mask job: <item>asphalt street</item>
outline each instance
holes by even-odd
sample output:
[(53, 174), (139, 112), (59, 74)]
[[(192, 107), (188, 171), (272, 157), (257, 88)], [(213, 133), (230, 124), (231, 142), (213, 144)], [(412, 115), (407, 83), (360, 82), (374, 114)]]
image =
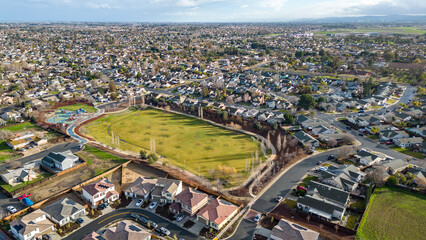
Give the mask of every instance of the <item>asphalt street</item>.
[[(21, 165), (35, 160), (40, 159), (47, 155), (50, 152), (62, 152), (67, 150), (71, 150), (72, 152), (76, 152), (80, 149), (78, 147), (79, 143), (74, 142), (70, 142), (68, 143), (64, 143), (56, 145), (48, 149), (38, 153), (36, 153), (32, 155), (18, 159), (12, 162), (18, 162), (17, 161), (21, 163)], [(0, 173), (5, 171), (9, 169), (13, 167), (14, 165), (16, 169), (16, 164), (12, 164), (13, 163), (11, 162), (0, 165)]]
[[(298, 181), (310, 170), (315, 167), (318, 161), (326, 161), (329, 155), (337, 154), (339, 150), (334, 150), (322, 153), (321, 153), (308, 158), (297, 164), (290, 169), (284, 174), (266, 191), (254, 202), (251, 209), (255, 210), (262, 213), (266, 213), (270, 211), (275, 207), (276, 203), (274, 198), (278, 196), (285, 196)], [(377, 143), (366, 137), (359, 136), (357, 131), (355, 130), (348, 131), (345, 125), (335, 120), (335, 119), (344, 115), (332, 114), (321, 114), (321, 113), (316, 116), (343, 131), (347, 131), (353, 134), (356, 139), (361, 142), (361, 147), (372, 149), (370, 150), (381, 152), (396, 159), (405, 159), (409, 156), (393, 150), (384, 145)], [(235, 240), (251, 240), (256, 224), (248, 220), (244, 219), (241, 222), (236, 232), (230, 239)], [(408, 86), (401, 97), (399, 103), (407, 103), (412, 100), (416, 87)], [(376, 113), (383, 112), (387, 110), (393, 111), (399, 104), (393, 106), (386, 109), (375, 110)], [(418, 165), (418, 161), (426, 161), (424, 160), (417, 160), (412, 162)]]
[(81, 228), (77, 231), (67, 236), (64, 240), (70, 240), (83, 239), (87, 235), (102, 228), (103, 227), (117, 220), (124, 219), (133, 219), (130, 214), (135, 213), (141, 215), (157, 223), (159, 227), (166, 227), (171, 233), (170, 235), (172, 238), (175, 233), (178, 238), (182, 238), (188, 240), (195, 240), (200, 238), (198, 236), (178, 226), (173, 223), (168, 221), (149, 211), (141, 208), (126, 208), (116, 210), (108, 214), (102, 216), (85, 226)]

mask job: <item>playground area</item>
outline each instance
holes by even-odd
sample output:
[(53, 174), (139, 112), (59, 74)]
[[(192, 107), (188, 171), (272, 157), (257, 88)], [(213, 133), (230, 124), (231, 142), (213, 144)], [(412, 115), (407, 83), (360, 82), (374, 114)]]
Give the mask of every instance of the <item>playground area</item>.
[(62, 109), (56, 110), (56, 111), (53, 116), (48, 119), (48, 122), (53, 123), (69, 123), (71, 124), (76, 120), (82, 117), (86, 116), (87, 111), (81, 108), (73, 111)]

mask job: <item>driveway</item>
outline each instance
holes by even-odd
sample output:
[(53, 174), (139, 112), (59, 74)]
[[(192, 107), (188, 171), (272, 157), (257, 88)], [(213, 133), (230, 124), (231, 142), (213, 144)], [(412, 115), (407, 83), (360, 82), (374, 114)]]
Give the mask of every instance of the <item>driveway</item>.
[(174, 234), (176, 234), (178, 238), (181, 238), (193, 240), (200, 239), (200, 237), (184, 229), (169, 221), (164, 219), (153, 213), (147, 210), (140, 208), (127, 208), (123, 209), (120, 209), (104, 215), (95, 220), (63, 239), (67, 240), (82, 239), (87, 235), (94, 231), (98, 230), (112, 222), (122, 219), (133, 219), (131, 216), (132, 213), (136, 213), (145, 217), (157, 223), (161, 227), (165, 227), (171, 231), (170, 237), (173, 237)]

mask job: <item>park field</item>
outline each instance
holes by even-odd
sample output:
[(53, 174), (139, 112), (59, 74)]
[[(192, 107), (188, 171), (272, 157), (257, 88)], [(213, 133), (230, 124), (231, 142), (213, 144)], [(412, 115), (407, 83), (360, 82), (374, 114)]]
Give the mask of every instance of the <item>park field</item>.
[(155, 143), (155, 149), (157, 153), (166, 158), (167, 163), (183, 168), (197, 175), (201, 175), (212, 180), (215, 178), (211, 170), (214, 170), (232, 167), (236, 173), (227, 178), (231, 186), (241, 182), (246, 176), (245, 170), (246, 166), (246, 159), (252, 158), (252, 153), (254, 156), (257, 150), (261, 156), (260, 144), (250, 136), (232, 131), (212, 125), (204, 121), (197, 119), (153, 109), (127, 111), (123, 113), (104, 116), (87, 125), (84, 130), (91, 137), (102, 143), (117, 147), (117, 145), (112, 145), (112, 139), (111, 134), (118, 135), (121, 141), (119, 148), (137, 153), (142, 149), (151, 150), (151, 138)]
[(97, 112), (97, 109), (95, 107), (80, 103), (75, 104), (61, 107), (58, 107), (58, 109), (62, 109), (66, 110), (73, 111), (80, 109), (80, 108), (85, 110), (86, 112), (91, 113)]
[(393, 239), (410, 240), (425, 239), (426, 213), (426, 196), (405, 191), (395, 188), (386, 187), (377, 189), (371, 198), (370, 203), (360, 224), (357, 234), (357, 239)]

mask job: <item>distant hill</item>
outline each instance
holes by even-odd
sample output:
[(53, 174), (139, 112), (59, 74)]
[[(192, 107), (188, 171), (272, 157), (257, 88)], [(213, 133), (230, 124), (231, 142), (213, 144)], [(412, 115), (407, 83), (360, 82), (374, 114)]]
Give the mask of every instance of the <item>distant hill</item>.
[(297, 23), (421, 23), (426, 24), (426, 15), (419, 16), (405, 15), (390, 15), (386, 16), (372, 16), (350, 17), (333, 17), (313, 19), (301, 19), (292, 21), (290, 22)]

